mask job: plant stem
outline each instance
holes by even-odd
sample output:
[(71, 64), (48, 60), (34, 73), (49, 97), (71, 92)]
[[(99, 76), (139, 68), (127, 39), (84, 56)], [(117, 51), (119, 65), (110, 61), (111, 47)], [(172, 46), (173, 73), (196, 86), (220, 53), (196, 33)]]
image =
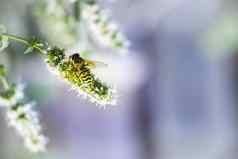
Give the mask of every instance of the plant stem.
[(9, 89), (9, 85), (5, 77), (0, 77), (0, 82), (2, 83), (3, 87), (5, 90)]
[(74, 4), (74, 15), (77, 22), (80, 22), (81, 16), (81, 0), (76, 0)]
[(94, 0), (86, 0), (84, 1), (88, 4), (95, 4), (97, 2)]
[(21, 43), (30, 47), (32, 47), (40, 52), (40, 53), (45, 54), (46, 54), (46, 51), (40, 47), (36, 46), (32, 46), (30, 42), (27, 40), (21, 37), (15, 36), (16, 35), (7, 34), (3, 33), (5, 34), (0, 35), (0, 37), (3, 36), (1, 37), (5, 37), (11, 40), (13, 40), (17, 42)]
[(30, 43), (26, 40), (20, 37), (14, 35), (8, 34), (3, 34), (0, 36), (5, 37), (9, 38), (8, 39), (16, 41), (22, 43), (26, 45), (30, 45)]

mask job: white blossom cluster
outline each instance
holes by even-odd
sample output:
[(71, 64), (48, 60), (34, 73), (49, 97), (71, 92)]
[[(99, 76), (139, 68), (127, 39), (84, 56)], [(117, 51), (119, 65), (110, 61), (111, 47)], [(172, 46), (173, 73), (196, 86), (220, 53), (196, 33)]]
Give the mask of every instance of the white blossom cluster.
[[(86, 93), (86, 92), (79, 88), (73, 85), (68, 81), (64, 80), (70, 85), (71, 85), (72, 89), (73, 90), (77, 92), (78, 94), (78, 96), (83, 97), (81, 98), (86, 99), (88, 98), (90, 102), (94, 103), (95, 104), (100, 108), (105, 109), (110, 105), (111, 106), (115, 106), (117, 103), (117, 98), (116, 93), (117, 93), (115, 88), (111, 88), (108, 90), (108, 94), (109, 94), (107, 98), (103, 99), (99, 99), (97, 95), (95, 94)], [(113, 97), (113, 99), (110, 98)]]
[(46, 143), (47, 145), (48, 140), (46, 137), (41, 134), (42, 129), (40, 125), (38, 115), (31, 107), (35, 104), (31, 102), (30, 103), (26, 103), (22, 102), (22, 101), (24, 97), (23, 86), (21, 85), (11, 85), (13, 86), (9, 86), (6, 90), (1, 92), (0, 95), (0, 105), (5, 107), (6, 109), (6, 115), (9, 126), (14, 128), (17, 132), (23, 139), (25, 145), (30, 151), (35, 153), (45, 151)]
[(13, 85), (9, 87), (6, 91), (2, 92), (1, 91), (0, 100), (0, 106), (10, 107), (16, 104), (16, 103), (24, 98), (24, 94), (23, 92), (24, 86), (22, 85)]
[(118, 52), (124, 54), (128, 52), (128, 49), (130, 44), (126, 37), (119, 31), (118, 26), (117, 24), (111, 21), (107, 11), (102, 9), (96, 4), (87, 4), (83, 6), (83, 11), (82, 15), (86, 22), (95, 39), (96, 39), (102, 44), (107, 47), (116, 49)]

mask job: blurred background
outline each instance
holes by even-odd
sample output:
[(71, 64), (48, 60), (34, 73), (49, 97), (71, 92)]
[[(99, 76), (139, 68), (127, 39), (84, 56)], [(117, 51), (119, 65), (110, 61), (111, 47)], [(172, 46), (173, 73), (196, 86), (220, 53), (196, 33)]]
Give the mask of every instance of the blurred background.
[[(37, 54), (23, 55), (24, 48), (20, 45), (13, 42), (5, 52), (0, 55), (0, 63), (6, 64), (12, 81), (25, 83), (28, 96), (38, 103), (36, 109), (40, 112), (41, 122), (44, 128), (44, 133), (51, 139), (46, 153), (35, 155), (30, 154), (24, 147), (21, 140), (12, 129), (7, 126), (4, 110), (0, 112), (0, 159), (113, 159), (234, 159), (238, 154), (238, 109), (237, 105), (238, 87), (238, 0), (202, 0), (196, 1), (182, 0), (102, 0), (98, 2), (104, 7), (110, 9), (113, 18), (120, 24), (121, 28), (131, 42), (130, 54), (122, 56), (109, 52), (96, 54), (96, 58), (109, 64), (108, 68), (100, 69), (98, 75), (117, 87), (119, 94), (119, 99), (116, 107), (109, 107), (104, 110), (79, 97), (63, 82), (48, 71), (42, 57)], [(0, 0), (0, 23), (5, 25), (10, 33), (29, 38), (35, 36), (57, 43), (67, 43), (69, 39), (59, 36), (50, 39), (51, 33), (47, 36), (43, 32), (50, 28), (55, 27), (53, 23), (44, 23), (34, 16), (33, 0)]]

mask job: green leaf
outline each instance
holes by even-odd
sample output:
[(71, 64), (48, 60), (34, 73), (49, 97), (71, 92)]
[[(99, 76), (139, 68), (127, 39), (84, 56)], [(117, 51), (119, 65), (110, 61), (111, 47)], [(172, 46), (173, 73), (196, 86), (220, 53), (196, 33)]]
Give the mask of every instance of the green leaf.
[(34, 48), (32, 47), (28, 47), (24, 52), (24, 54), (28, 54), (32, 52), (33, 52)]
[(32, 41), (29, 42), (29, 45), (24, 52), (24, 54), (28, 54), (34, 52), (36, 48), (41, 48), (45, 45), (38, 40), (39, 39), (34, 38), (30, 40)]

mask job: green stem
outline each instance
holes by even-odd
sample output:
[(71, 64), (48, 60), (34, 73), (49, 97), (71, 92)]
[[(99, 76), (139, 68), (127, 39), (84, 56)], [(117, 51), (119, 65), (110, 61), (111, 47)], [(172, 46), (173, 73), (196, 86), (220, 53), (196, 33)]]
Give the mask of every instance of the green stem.
[(91, 5), (96, 3), (96, 1), (94, 0), (85, 0), (86, 3)]
[(76, 0), (74, 4), (74, 15), (77, 22), (80, 22), (81, 16), (81, 0)]
[(8, 34), (3, 34), (0, 36), (5, 37), (9, 38), (8, 39), (16, 41), (22, 43), (26, 45), (30, 45), (30, 43), (26, 40), (20, 37), (14, 35)]
[(9, 85), (6, 79), (7, 78), (1, 77), (0, 78), (0, 82), (2, 83), (3, 87), (5, 90), (9, 89)]
[(15, 41), (31, 47), (34, 47), (34, 49), (38, 50), (40, 53), (45, 54), (46, 51), (43, 49), (37, 46), (32, 46), (30, 42), (29, 41), (25, 39), (14, 35), (9, 34), (5, 34), (5, 33), (1, 35), (0, 36), (5, 37), (11, 40), (14, 40)]

